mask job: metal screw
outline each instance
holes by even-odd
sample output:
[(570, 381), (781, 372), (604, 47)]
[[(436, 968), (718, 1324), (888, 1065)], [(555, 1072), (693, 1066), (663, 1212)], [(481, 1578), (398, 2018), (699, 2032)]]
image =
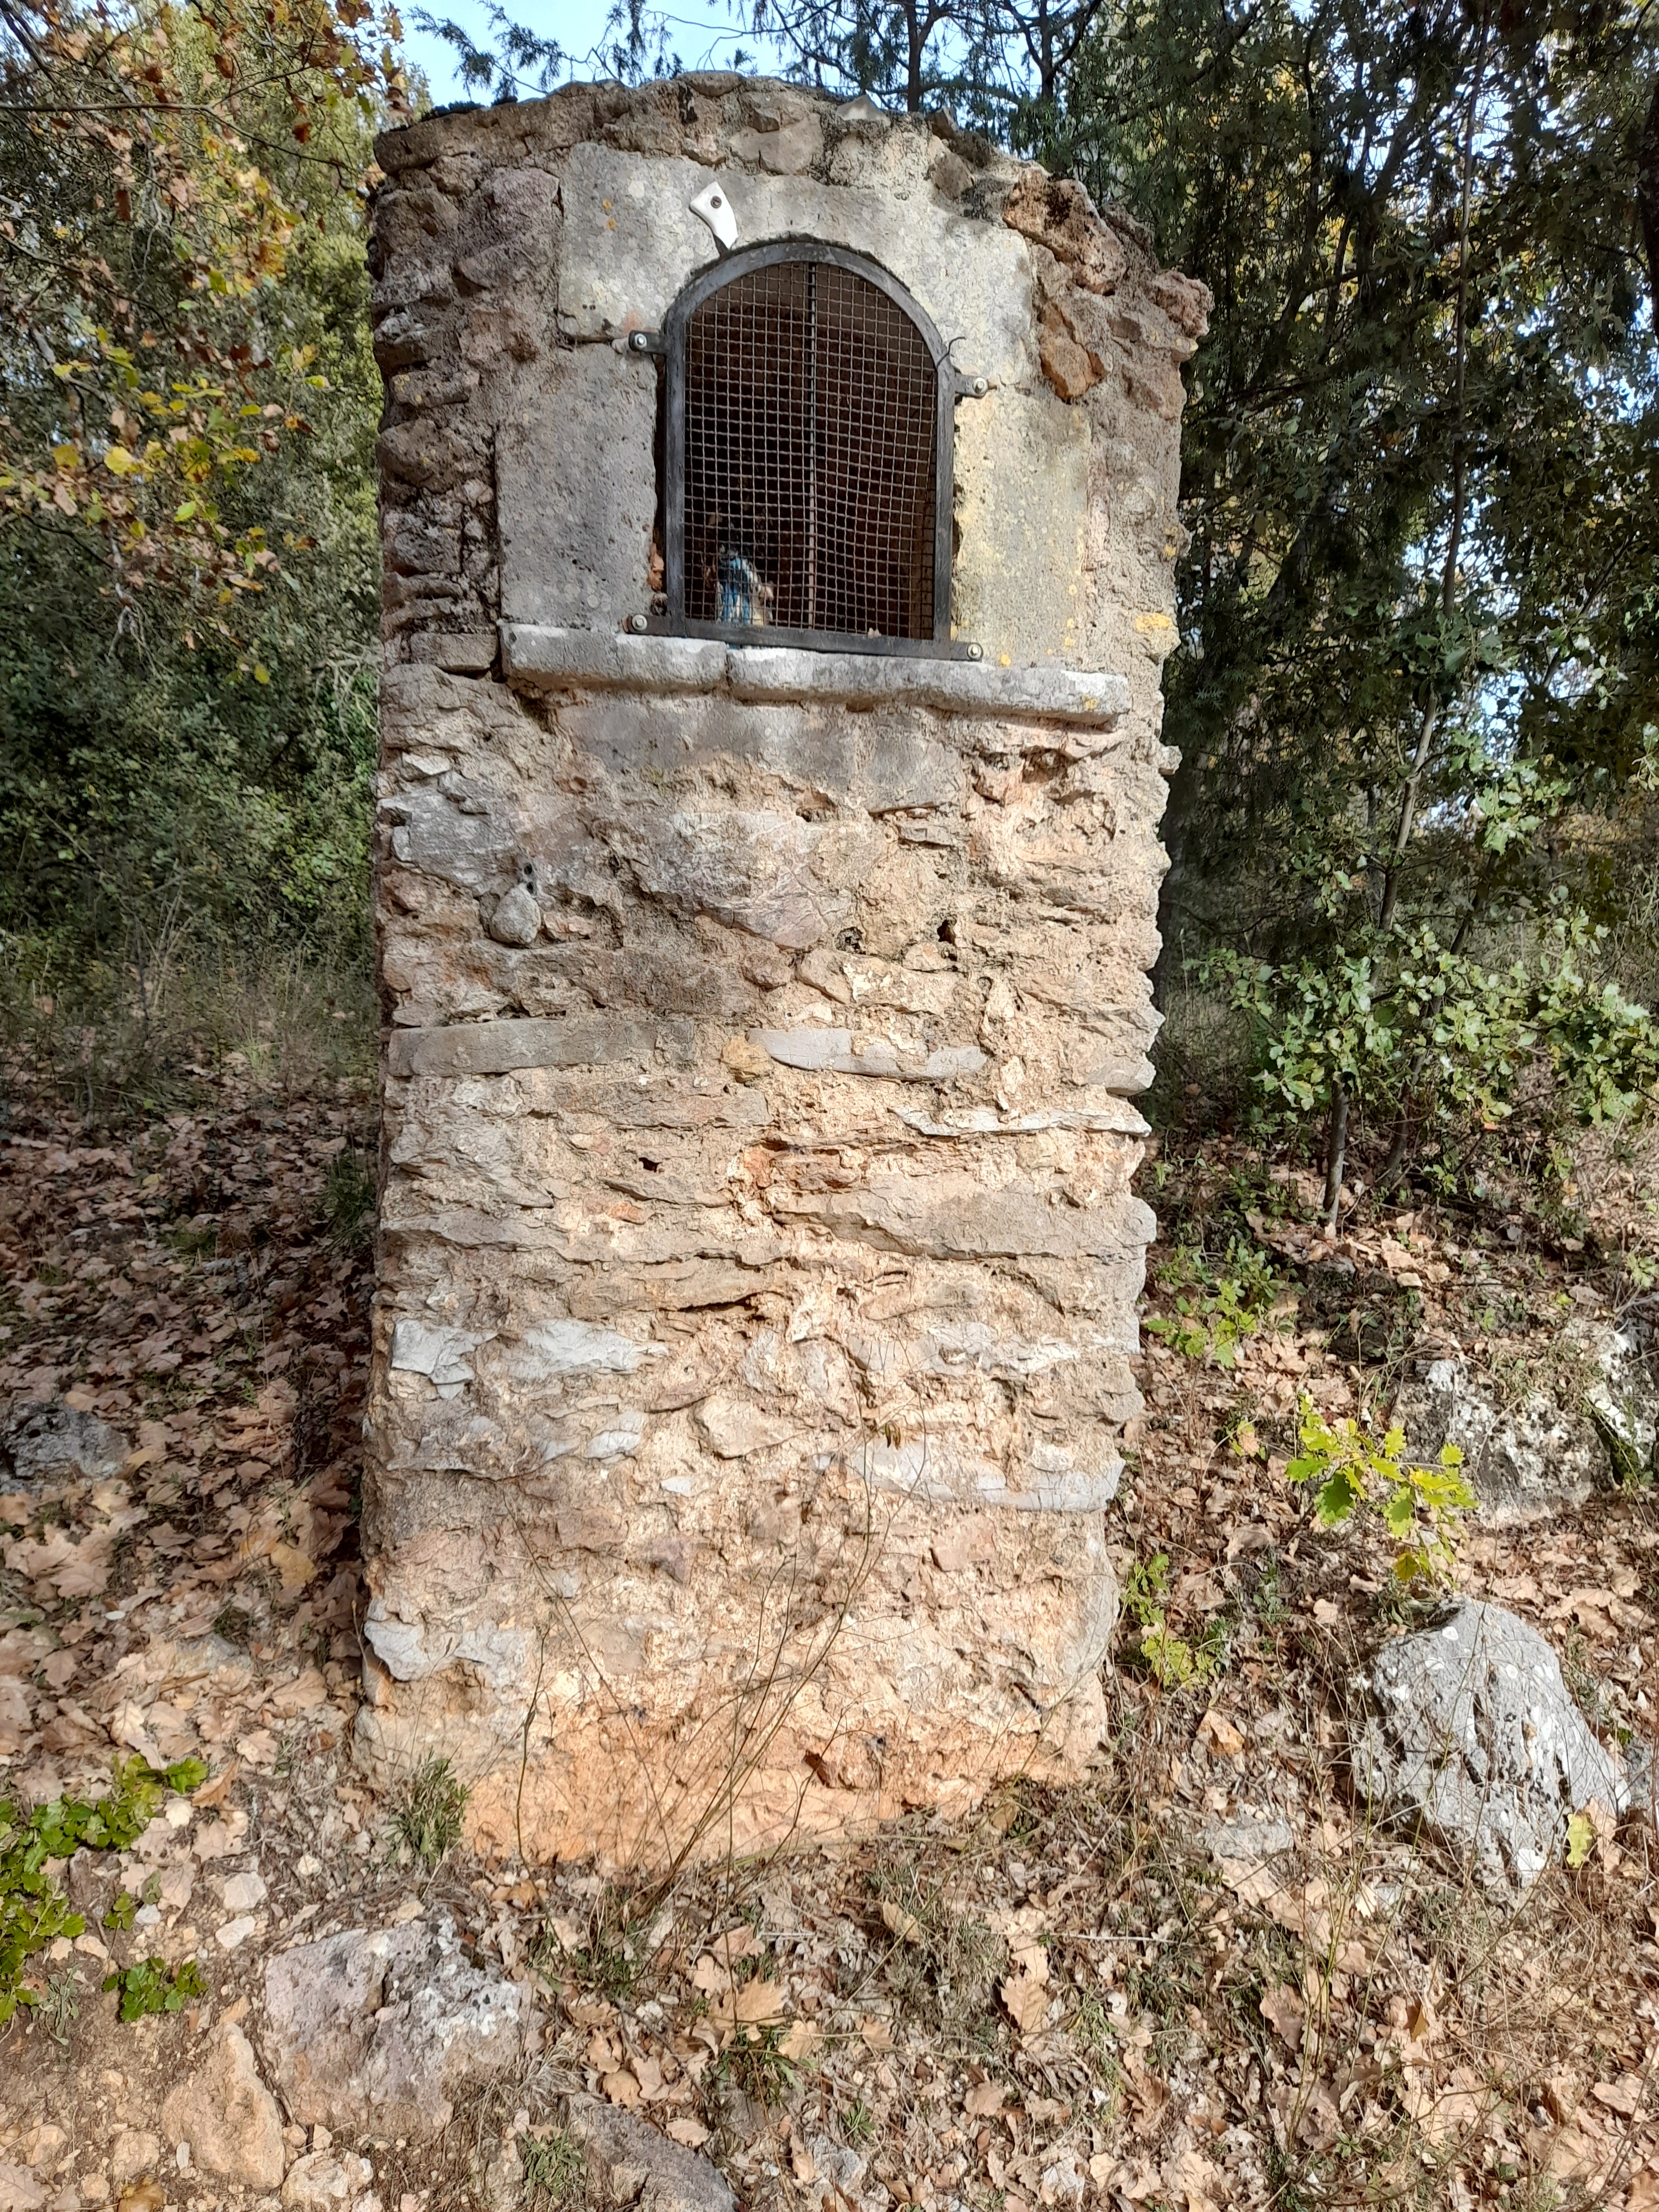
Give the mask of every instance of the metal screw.
[(972, 389), (975, 396), (983, 396), (988, 388), (987, 378), (980, 377), (973, 380)]
[(967, 647), (967, 656), (969, 660), (977, 661), (983, 658), (983, 646), (974, 642)]
[(646, 632), (647, 626), (647, 619), (644, 615), (636, 613), (628, 617), (627, 627), (630, 633), (639, 635)]
[(644, 352), (647, 349), (647, 334), (642, 331), (635, 331), (629, 334), (629, 343), (631, 349), (636, 352)]

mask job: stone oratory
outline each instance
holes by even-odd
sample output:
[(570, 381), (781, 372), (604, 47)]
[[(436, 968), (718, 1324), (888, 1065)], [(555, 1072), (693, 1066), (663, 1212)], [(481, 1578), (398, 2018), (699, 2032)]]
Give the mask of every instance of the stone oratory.
[(1164, 785), (1159, 674), (1173, 632), (1181, 367), (1205, 328), (1203, 289), (1159, 269), (1136, 224), (947, 125), (729, 75), (436, 114), (381, 140), (373, 254), (380, 362), (386, 640), (376, 876), (385, 1048), (379, 1291), (368, 1447), (365, 1764), (383, 1780), (448, 1756), (485, 1845), (637, 1869), (855, 1830), (910, 1806), (962, 1810), (1008, 1775), (1073, 1778), (1097, 1756), (1117, 1595), (1105, 1534), (1135, 1391), (1136, 1304), (1153, 1218), (1129, 1186), (1141, 1153)]

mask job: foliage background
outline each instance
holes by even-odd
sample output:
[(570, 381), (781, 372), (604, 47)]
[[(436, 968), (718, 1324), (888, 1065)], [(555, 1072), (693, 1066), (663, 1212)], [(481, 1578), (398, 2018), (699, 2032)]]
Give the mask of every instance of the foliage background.
[(374, 758), (378, 570), (372, 451), (380, 400), (369, 333), (363, 221), (374, 129), (402, 94), (389, 29), (356, 6), (173, 9), (145, 3), (130, 9), (46, 8), (19, 16), (0, 44), (0, 295), (10, 335), (0, 355), (0, 932), (9, 1028), (50, 1060), (101, 1060), (117, 1092), (258, 1021), (274, 972), (313, 972), (322, 1000), (363, 1000), (368, 958), (367, 846)]
[[(1127, 206), (1217, 298), (1211, 333), (1191, 365), (1183, 444), (1184, 554), (1167, 730), (1183, 756), (1172, 794), (1159, 995), (1169, 1017), (1157, 1106), (1164, 1123), (1261, 1124), (1325, 1152), (1331, 1206), (1349, 1179), (1467, 1178), (1497, 1143), (1566, 1168), (1575, 1122), (1628, 1115), (1659, 1078), (1653, 923), (1659, 910), (1659, 369), (1652, 280), (1659, 229), (1659, 12), (1649, 0), (1451, 0), (1395, 10), (1343, 0), (740, 0), (736, 26), (807, 82), (954, 116)], [(374, 738), (375, 380), (362, 247), (374, 126), (404, 110), (398, 24), (358, 3), (58, 8), (50, 0), (0, 34), (0, 283), (16, 334), (0, 354), (0, 921), (12, 1024), (82, 1058), (115, 1023), (113, 1062), (188, 1054), (193, 1032), (250, 1027), (236, 994), (276, 966), (322, 1006), (368, 1008), (367, 835)], [(570, 67), (556, 36), (494, 9), (490, 39), (422, 15), (482, 95), (534, 94)], [(617, 75), (678, 68), (674, 21), (623, 0), (601, 46)]]

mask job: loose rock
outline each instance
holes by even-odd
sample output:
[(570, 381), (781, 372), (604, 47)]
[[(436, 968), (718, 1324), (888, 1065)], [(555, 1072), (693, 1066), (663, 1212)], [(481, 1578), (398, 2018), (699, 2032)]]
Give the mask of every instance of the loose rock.
[(13, 1485), (28, 1490), (52, 1481), (105, 1480), (119, 1473), (131, 1452), (128, 1438), (94, 1414), (56, 1401), (23, 1409), (0, 1441), (0, 1473)]
[(736, 2199), (726, 2179), (707, 2157), (672, 2142), (629, 2111), (586, 2100), (572, 2100), (568, 2130), (583, 2148), (592, 2178), (605, 2184), (609, 2201), (633, 2205), (638, 2212), (736, 2212)]
[(1464, 1453), (1464, 1471), (1489, 1522), (1502, 1526), (1522, 1522), (1574, 1509), (1585, 1502), (1607, 1459), (1589, 1418), (1575, 1405), (1564, 1406), (1540, 1391), (1510, 1407), (1500, 1405), (1490, 1384), (1461, 1359), (1436, 1359), (1404, 1387), (1395, 1406), (1395, 1419), (1404, 1427), (1411, 1451), (1420, 1461), (1431, 1461), (1448, 1441)]
[(118, 2185), (134, 2180), (153, 2169), (160, 2160), (161, 2148), (158, 2138), (147, 2130), (126, 2130), (117, 2135), (108, 2160), (112, 2179)]
[(293, 2119), (349, 2133), (372, 2125), (376, 2134), (423, 2138), (438, 2132), (451, 2117), (453, 2094), (464, 2081), (510, 2063), (520, 2053), (522, 1996), (516, 1985), (469, 1964), (450, 1918), (379, 1931), (355, 1929), (277, 1954), (266, 1967), (267, 2025), (275, 2054), (276, 2081)]
[(1355, 1778), (1364, 1796), (1393, 1823), (1421, 1826), (1487, 1885), (1521, 1887), (1537, 1876), (1563, 1845), (1568, 1819), (1595, 1800), (1616, 1813), (1628, 1803), (1628, 1786), (1620, 1765), (1594, 1736), (1564, 1684), (1556, 1656), (1542, 1637), (1518, 1617), (1493, 1604), (1465, 1601), (1434, 1626), (1384, 1645), (1358, 1686), (1368, 1711), (1352, 1746)]
[(204, 2064), (168, 2095), (162, 2107), (162, 2123), (169, 2142), (189, 2142), (192, 2165), (256, 2189), (272, 2190), (282, 2183), (284, 2164), (281, 2114), (275, 2100), (261, 2077), (253, 2051), (239, 2027), (223, 2027)]
[(296, 2161), (282, 2185), (281, 2203), (290, 2212), (333, 2212), (334, 2208), (345, 2206), (369, 2185), (373, 2177), (369, 2162), (349, 2152), (336, 2152), (331, 2149), (313, 2153)]

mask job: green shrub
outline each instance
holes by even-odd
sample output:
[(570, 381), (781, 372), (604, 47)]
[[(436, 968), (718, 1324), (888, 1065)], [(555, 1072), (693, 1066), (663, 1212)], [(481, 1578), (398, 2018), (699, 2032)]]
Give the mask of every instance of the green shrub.
[(1166, 1341), (1184, 1356), (1227, 1369), (1237, 1365), (1243, 1343), (1260, 1328), (1273, 1304), (1278, 1285), (1271, 1263), (1261, 1249), (1236, 1238), (1219, 1269), (1212, 1267), (1200, 1251), (1179, 1246), (1158, 1271), (1158, 1284), (1173, 1294), (1174, 1316), (1153, 1316), (1145, 1321), (1146, 1332)]
[(457, 1778), (448, 1759), (434, 1755), (423, 1759), (406, 1781), (392, 1810), (392, 1825), (398, 1839), (428, 1871), (434, 1871), (462, 1838), (463, 1818), (469, 1792)]
[(102, 1983), (104, 1991), (119, 1991), (118, 2018), (129, 2024), (147, 2015), (175, 2013), (182, 2009), (186, 2002), (207, 1995), (206, 1986), (195, 1960), (185, 1961), (175, 1972), (170, 1972), (161, 1959), (152, 1957), (128, 1967), (114, 1970)]
[(1340, 1527), (1358, 1513), (1377, 1516), (1398, 1547), (1394, 1570), (1402, 1582), (1425, 1581), (1449, 1586), (1455, 1581), (1456, 1531), (1461, 1516), (1478, 1509), (1479, 1501), (1460, 1471), (1463, 1455), (1455, 1444), (1443, 1445), (1437, 1467), (1423, 1467), (1406, 1459), (1404, 1430), (1391, 1426), (1378, 1443), (1362, 1424), (1348, 1418), (1330, 1424), (1305, 1395), (1302, 1401), (1299, 1430), (1302, 1455), (1289, 1463), (1286, 1478), (1297, 1484), (1313, 1483), (1316, 1516), (1322, 1527)]
[(61, 1936), (73, 1939), (85, 1931), (85, 1918), (70, 1906), (46, 1870), (49, 1861), (68, 1859), (79, 1849), (120, 1850), (132, 1844), (149, 1825), (167, 1791), (185, 1792), (198, 1788), (209, 1771), (199, 1759), (185, 1759), (158, 1772), (136, 1757), (117, 1768), (113, 1791), (94, 1802), (57, 1798), (26, 1814), (9, 1800), (0, 1800), (0, 2027), (13, 2018), (21, 2005), (35, 2005), (38, 1995), (21, 1981), (26, 1960)]

